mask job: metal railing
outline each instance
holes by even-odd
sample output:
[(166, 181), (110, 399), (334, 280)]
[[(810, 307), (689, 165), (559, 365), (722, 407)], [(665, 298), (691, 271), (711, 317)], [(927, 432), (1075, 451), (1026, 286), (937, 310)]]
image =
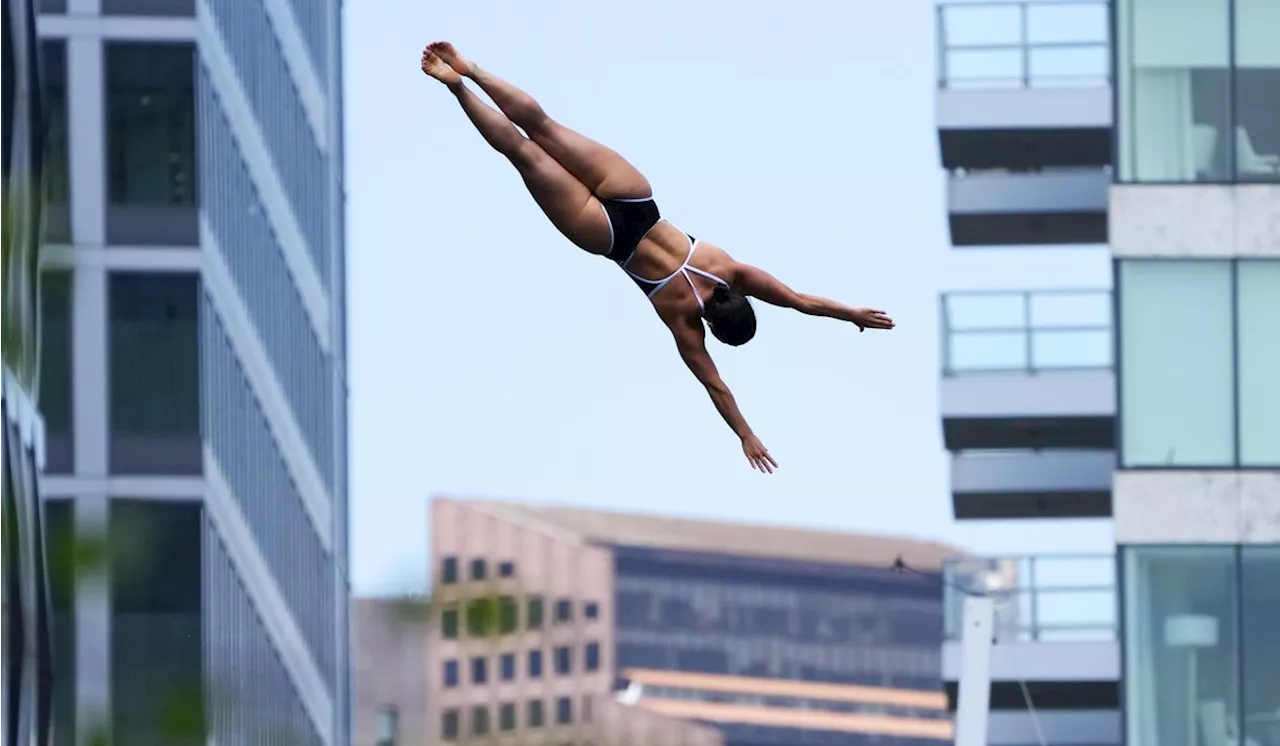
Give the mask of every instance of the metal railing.
[(957, 558), (944, 562), (944, 631), (946, 640), (959, 640), (963, 600), (968, 593), (988, 594), (993, 597), (995, 608), (995, 639), (999, 642), (1063, 642), (1108, 641), (1116, 639), (1118, 622), (1115, 555), (1110, 554), (1047, 555)]
[(1023, 371), (1031, 373), (1052, 370), (1109, 368), (1112, 364), (1112, 293), (1108, 290), (1047, 289), (1018, 291), (961, 291), (945, 293), (941, 296), (941, 358), (943, 375), (989, 371)]
[(937, 7), (938, 86), (945, 89), (1060, 87), (1106, 85), (1111, 77), (1109, 1), (1105, 0), (1027, 0), (1007, 2), (970, 1), (940, 2)]

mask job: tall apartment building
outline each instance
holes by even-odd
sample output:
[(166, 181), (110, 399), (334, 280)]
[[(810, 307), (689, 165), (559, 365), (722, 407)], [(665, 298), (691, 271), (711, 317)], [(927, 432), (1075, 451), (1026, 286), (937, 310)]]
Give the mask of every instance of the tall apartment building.
[[(939, 60), (936, 114), (942, 164), (947, 171), (947, 207), (951, 241), (956, 251), (991, 247), (1032, 252), (1047, 248), (1106, 244), (1108, 237), (1108, 201), (1113, 133), (1109, 7), (1106, 0), (939, 4), (937, 18)], [(1097, 288), (945, 293), (942, 300), (940, 409), (945, 447), (951, 452), (950, 487), (957, 520), (1013, 521), (1110, 517), (1112, 510), (1112, 476), (1115, 469), (1116, 394), (1111, 289)], [(992, 651), (988, 743), (1009, 746), (1039, 743), (1117, 744), (1121, 736), (1120, 666), (1114, 555), (979, 558), (949, 562), (943, 669), (953, 709), (960, 677), (960, 613), (965, 589), (997, 594), (996, 643)]]
[[(939, 6), (940, 85), (937, 116), (954, 246), (1109, 244), (1114, 268), (1112, 289), (944, 296), (942, 414), (956, 518), (1114, 517), (1116, 557), (994, 559), (978, 567), (952, 566), (955, 576), (972, 583), (993, 567), (1017, 570), (1000, 596), (1021, 613), (994, 647), (989, 743), (1059, 742), (1145, 746), (1280, 743), (1280, 516), (1280, 347), (1274, 326), (1280, 319), (1280, 96), (1279, 2), (1272, 0), (1084, 0)], [(943, 654), (949, 681), (959, 676), (954, 640)], [(1020, 682), (1026, 680), (1039, 720), (1029, 714)]]
[(62, 547), (102, 547), (102, 563), (63, 562), (53, 578), (59, 743), (105, 730), (115, 744), (346, 744), (349, 718), (345, 329), (340, 4), (337, 0), (42, 0), (40, 22), (49, 115), (49, 199), (44, 346), (47, 475), (43, 483), (49, 529)]
[(3, 746), (49, 742), (52, 707), (52, 621), (44, 523), (39, 494), (39, 474), (44, 458), (44, 423), (38, 407), (39, 373), (39, 257), (42, 246), (44, 129), (35, 10), (32, 0), (2, 0), (3, 24), (3, 198), (0, 217), (3, 229), (3, 401), (0, 415), (3, 525), (3, 628), (4, 650), (0, 670)]
[[(853, 534), (724, 523), (504, 502), (438, 499), (432, 503), (432, 553), (436, 623), (427, 628), (427, 731), (447, 743), (474, 743), (515, 733), (522, 743), (564, 743), (763, 746), (803, 743), (943, 746), (953, 734), (940, 681), (943, 625), (940, 561), (958, 550), (933, 543)], [(891, 568), (899, 555), (919, 573), (894, 573)]]

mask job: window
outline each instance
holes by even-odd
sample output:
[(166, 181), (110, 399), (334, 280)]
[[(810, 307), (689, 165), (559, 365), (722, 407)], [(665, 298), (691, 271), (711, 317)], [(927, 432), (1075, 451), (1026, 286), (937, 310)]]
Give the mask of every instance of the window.
[(441, 584), (453, 584), (458, 582), (458, 558), (451, 556), (442, 558)]
[[(1122, 462), (1125, 467), (1272, 467), (1280, 465), (1280, 393), (1272, 383), (1280, 374), (1280, 351), (1273, 341), (1274, 323), (1280, 319), (1280, 261), (1247, 259), (1235, 261), (1127, 260), (1120, 265), (1121, 334)], [(1186, 314), (1186, 298), (1196, 298), (1197, 314)]]
[(515, 566), (513, 562), (509, 561), (504, 561), (499, 564), (499, 576), (503, 578), (510, 578), (515, 576)]
[(516, 707), (514, 703), (504, 703), (500, 706), (499, 725), (500, 730), (505, 732), (514, 731), (516, 724)]
[(198, 243), (196, 207), (196, 170), (194, 46), (189, 43), (137, 42), (109, 42), (104, 45), (107, 132), (107, 239), (110, 244), (143, 245), (193, 245)]
[(555, 648), (555, 663), (556, 673), (563, 676), (571, 674), (572, 664), (572, 649), (566, 646)]
[(541, 596), (531, 596), (527, 602), (527, 628), (531, 630), (541, 629), (543, 625), (544, 607), (544, 602)]
[(477, 638), (486, 637), (494, 631), (496, 621), (495, 616), (496, 599), (486, 598), (469, 601), (466, 608), (468, 636)]
[(457, 660), (450, 659), (443, 662), (443, 683), (445, 688), (453, 688), (459, 685), (459, 665)]
[[(1239, 435), (1240, 465), (1250, 467), (1280, 467), (1280, 384), (1280, 345), (1277, 331), (1280, 327), (1280, 260), (1245, 260), (1237, 263), (1237, 329), (1239, 392)], [(1239, 0), (1242, 7), (1249, 3)]]
[(598, 671), (600, 664), (600, 650), (599, 643), (593, 642), (587, 644), (585, 648), (585, 667), (586, 671), (591, 672)]
[(563, 725), (572, 723), (572, 700), (568, 697), (561, 697), (557, 699), (556, 708), (556, 715), (557, 723)]
[(489, 716), (489, 712), (487, 706), (473, 706), (471, 713), (471, 735), (476, 736), (484, 736), (488, 734), (490, 729)]
[(473, 684), (484, 684), (487, 680), (487, 660), (483, 657), (474, 657), (471, 661), (471, 680)]
[(592, 698), (589, 696), (583, 696), (581, 704), (581, 720), (585, 723), (591, 723), (593, 719), (593, 711)]
[(514, 597), (508, 596), (504, 596), (499, 599), (499, 630), (500, 634), (508, 634), (513, 633), (517, 630), (518, 624), (518, 612), (517, 601)]
[(164, 16), (195, 16), (195, 0), (102, 0), (101, 11), (103, 15)]
[[(109, 502), (107, 552), (111, 613), (110, 626), (111, 726), (114, 743), (150, 742), (155, 724), (168, 716), (175, 701), (189, 701), (194, 719), (202, 717), (199, 706), (203, 678), (202, 557), (203, 514), (199, 502), (114, 499)], [(160, 686), (176, 696), (156, 697)]]
[(378, 716), (378, 732), (376, 746), (397, 746), (399, 731), (399, 716), (398, 709), (394, 706), (385, 706), (380, 709)]
[(515, 678), (516, 668), (515, 653), (503, 653), (500, 658), (500, 676), (503, 681), (510, 681)]
[(532, 650), (528, 652), (527, 666), (528, 668), (528, 676), (531, 678), (541, 678), (543, 670), (542, 651), (538, 650)]
[(441, 626), (442, 628), (442, 636), (446, 639), (457, 639), (459, 634), (459, 611), (455, 608), (446, 608), (442, 610)]
[(454, 741), (458, 740), (460, 733), (460, 719), (458, 709), (448, 709), (442, 712), (441, 734), (444, 741)]
[(42, 275), (41, 300), (42, 317), (40, 322), (41, 344), (40, 387), (39, 391), (41, 411), (44, 417), (46, 432), (46, 471), (55, 474), (71, 473), (74, 468), (72, 386), (72, 302), (73, 274), (67, 271), (44, 271)]
[(1117, 5), (1118, 75), (1121, 177), (1128, 181), (1161, 182), (1223, 181), (1231, 173), (1229, 131), (1231, 93), (1229, 19), (1229, 0), (1183, 0), (1176, 10), (1158, 0), (1119, 0)]
[(526, 713), (526, 726), (532, 728), (538, 728), (543, 726), (545, 721), (544, 712), (544, 706), (542, 700), (531, 700), (527, 702)]
[(664, 669), (670, 666), (670, 660), (669, 649), (664, 645), (640, 643), (620, 643), (617, 648), (617, 657), (616, 664), (619, 669), (632, 668), (643, 668)]
[(112, 204), (195, 204), (194, 49), (190, 43), (145, 43), (107, 42), (104, 50), (108, 131), (108, 173), (109, 199)]
[(1280, 89), (1280, 55), (1276, 54), (1275, 30), (1280, 23), (1280, 9), (1273, 0), (1233, 0), (1234, 24), (1234, 77), (1232, 82), (1235, 99), (1234, 119), (1237, 180), (1244, 182), (1280, 182), (1280, 104), (1274, 92)]
[(487, 569), (486, 561), (483, 559), (472, 559), (470, 565), (470, 579), (476, 581), (486, 579)]
[[(1201, 467), (1226, 466), (1234, 462), (1235, 447), (1231, 262), (1222, 261), (1123, 261), (1120, 268), (1122, 446), (1123, 466)], [(1187, 313), (1188, 298), (1195, 298), (1195, 313)]]
[(1280, 181), (1280, 117), (1274, 93), (1280, 86), (1280, 63), (1274, 53), (1273, 31), (1278, 20), (1271, 0), (1181, 0), (1176, 6), (1159, 0), (1122, 0), (1117, 5), (1118, 77), (1121, 179), (1141, 182)]
[(1275, 621), (1280, 618), (1280, 571), (1280, 545), (1247, 545), (1241, 548), (1240, 595), (1242, 601), (1241, 650), (1247, 651), (1242, 664), (1242, 704), (1246, 719), (1244, 729), (1237, 730), (1259, 744), (1272, 744), (1280, 734), (1280, 724), (1276, 718), (1276, 709), (1280, 699), (1280, 641), (1280, 626)]
[(45, 131), (46, 141), (44, 172), (47, 198), (52, 213), (55, 205), (61, 208), (57, 220), (50, 214), (50, 223), (47, 227), (50, 240), (64, 241), (70, 238), (66, 207), (69, 203), (70, 191), (66, 48), (65, 40), (49, 40), (41, 41), (42, 65), (42, 79), (46, 125)]
[(72, 499), (45, 499), (44, 506), (46, 521), (47, 554), (53, 634), (53, 710), (55, 743), (74, 743), (76, 728), (75, 710), (76, 668), (75, 621), (75, 531)]
[(197, 317), (198, 277), (179, 273), (153, 274), (112, 273), (109, 277), (109, 366), (110, 468), (115, 474), (199, 474), (202, 469), (202, 446), (200, 426), (200, 383)]
[(1217, 722), (1223, 729), (1240, 723), (1238, 616), (1239, 597), (1237, 587), (1236, 548), (1224, 547), (1187, 546), (1183, 547), (1128, 547), (1124, 550), (1125, 580), (1125, 690), (1127, 742), (1132, 744), (1187, 743), (1202, 736), (1206, 723)]
[(555, 619), (556, 623), (564, 623), (572, 620), (572, 613), (573, 605), (571, 600), (567, 599), (560, 599), (556, 602), (555, 609)]
[(598, 618), (599, 614), (599, 607), (597, 603), (593, 602), (587, 602), (584, 607), (584, 614), (585, 618), (594, 620)]

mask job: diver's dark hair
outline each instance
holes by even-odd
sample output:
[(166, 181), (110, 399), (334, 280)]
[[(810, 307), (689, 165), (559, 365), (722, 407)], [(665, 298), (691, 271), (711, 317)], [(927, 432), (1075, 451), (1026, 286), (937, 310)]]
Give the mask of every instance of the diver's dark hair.
[(713, 335), (723, 343), (733, 346), (739, 346), (751, 340), (755, 336), (757, 323), (753, 308), (747, 296), (723, 285), (717, 285), (711, 298), (705, 305), (704, 314)]

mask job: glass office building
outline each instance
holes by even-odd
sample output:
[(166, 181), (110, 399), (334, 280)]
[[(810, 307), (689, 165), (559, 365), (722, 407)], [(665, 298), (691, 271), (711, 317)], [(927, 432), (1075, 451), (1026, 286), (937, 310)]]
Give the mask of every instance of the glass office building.
[(344, 210), (340, 2), (328, 0), (41, 0), (40, 33), (48, 113), (48, 224), (42, 402), (47, 415), (46, 515), (64, 553), (78, 558), (53, 572), (59, 740), (100, 734), (118, 744), (258, 744), (286, 738), (292, 744), (345, 744), (349, 741)]

